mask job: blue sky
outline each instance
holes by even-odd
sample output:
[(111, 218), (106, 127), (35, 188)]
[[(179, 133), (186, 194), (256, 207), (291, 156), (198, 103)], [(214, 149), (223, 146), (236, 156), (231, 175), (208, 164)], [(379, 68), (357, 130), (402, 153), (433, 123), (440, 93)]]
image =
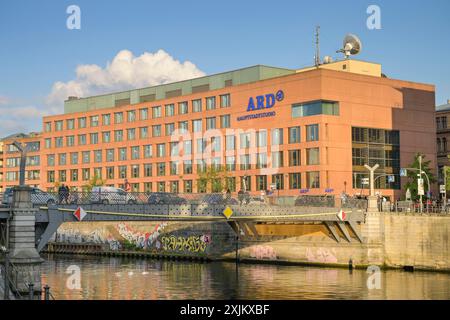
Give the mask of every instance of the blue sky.
[[(321, 25), (321, 53), (335, 56), (344, 35), (349, 32), (357, 34), (363, 42), (363, 52), (355, 58), (381, 63), (385, 74), (393, 78), (436, 84), (436, 104), (444, 104), (450, 97), (450, 18), (450, 0), (410, 1), (397, 0), (347, 1), (213, 1), (156, 1), (52, 0), (30, 1), (17, 0), (11, 1), (1, 0), (0, 5), (0, 106), (2, 111), (0, 117), (0, 136), (8, 130), (40, 130), (42, 120), (30, 117), (44, 109), (49, 110), (47, 99), (55, 82), (67, 83), (76, 78), (76, 66), (96, 64), (103, 69), (122, 49), (130, 50), (136, 58), (146, 52), (154, 53), (161, 49), (176, 60), (193, 62), (198, 70), (210, 74), (257, 64), (295, 68), (312, 65), (314, 52), (313, 37), (315, 25)], [(73, 3), (81, 8), (81, 30), (67, 30), (66, 25), (66, 8)], [(371, 3), (381, 7), (381, 30), (369, 30), (366, 25), (367, 16), (366, 9)], [(21, 113), (6, 116), (4, 109), (23, 109), (29, 117), (14, 126)]]

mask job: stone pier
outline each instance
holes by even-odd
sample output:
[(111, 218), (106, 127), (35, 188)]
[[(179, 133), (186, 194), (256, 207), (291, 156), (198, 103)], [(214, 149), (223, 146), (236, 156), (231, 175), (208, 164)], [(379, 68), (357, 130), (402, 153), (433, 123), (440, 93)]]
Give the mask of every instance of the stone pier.
[(31, 200), (31, 189), (26, 186), (19, 186), (14, 189), (12, 208), (12, 217), (10, 221), (9, 242), (9, 255), (12, 266), (10, 272), (11, 280), (21, 295), (28, 294), (29, 290), (28, 284), (33, 284), (35, 292), (38, 293), (41, 291), (41, 275), (40, 266), (43, 261), (36, 249), (35, 241), (35, 216), (38, 209), (33, 208)]

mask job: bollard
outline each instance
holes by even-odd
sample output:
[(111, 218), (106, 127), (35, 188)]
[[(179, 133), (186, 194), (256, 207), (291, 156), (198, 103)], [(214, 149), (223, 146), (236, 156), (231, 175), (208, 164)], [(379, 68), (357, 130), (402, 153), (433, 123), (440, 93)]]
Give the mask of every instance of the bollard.
[(50, 287), (47, 285), (45, 285), (44, 288), (44, 299), (45, 301), (49, 301), (50, 299)]
[(28, 285), (29, 289), (29, 300), (34, 300), (34, 285), (33, 283), (29, 283)]

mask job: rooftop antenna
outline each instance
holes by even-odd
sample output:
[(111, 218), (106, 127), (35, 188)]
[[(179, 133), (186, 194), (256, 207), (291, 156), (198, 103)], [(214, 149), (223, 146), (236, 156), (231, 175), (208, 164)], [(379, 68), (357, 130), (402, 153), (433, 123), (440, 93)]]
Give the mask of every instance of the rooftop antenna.
[(317, 68), (320, 64), (320, 43), (319, 39), (320, 35), (320, 26), (316, 26), (316, 30), (315, 37), (316, 38), (315, 43), (316, 47), (315, 60), (315, 65)]
[(352, 55), (356, 55), (360, 52), (362, 48), (362, 44), (359, 38), (355, 35), (351, 34), (347, 34), (344, 39), (343, 42), (343, 48), (335, 52), (339, 53), (343, 53), (344, 54), (346, 59), (348, 59)]

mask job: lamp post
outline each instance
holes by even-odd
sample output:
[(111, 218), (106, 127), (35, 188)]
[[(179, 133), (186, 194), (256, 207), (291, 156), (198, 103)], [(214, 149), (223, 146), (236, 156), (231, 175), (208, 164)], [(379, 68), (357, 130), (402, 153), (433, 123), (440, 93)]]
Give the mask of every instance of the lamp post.
[(26, 147), (25, 147), (20, 143), (16, 141), (15, 141), (11, 144), (13, 145), (17, 148), (20, 153), (20, 161), (19, 180), (19, 184), (20, 186), (24, 186), (25, 184), (25, 177), (26, 157)]
[(364, 166), (368, 171), (369, 169), (370, 177), (370, 182), (369, 180), (370, 186), (370, 194), (368, 198), (368, 211), (370, 211), (374, 212), (378, 210), (377, 199), (375, 195), (374, 180), (374, 174), (375, 170), (379, 167), (379, 164), (376, 164), (372, 167), (368, 166), (370, 165), (365, 164)]

